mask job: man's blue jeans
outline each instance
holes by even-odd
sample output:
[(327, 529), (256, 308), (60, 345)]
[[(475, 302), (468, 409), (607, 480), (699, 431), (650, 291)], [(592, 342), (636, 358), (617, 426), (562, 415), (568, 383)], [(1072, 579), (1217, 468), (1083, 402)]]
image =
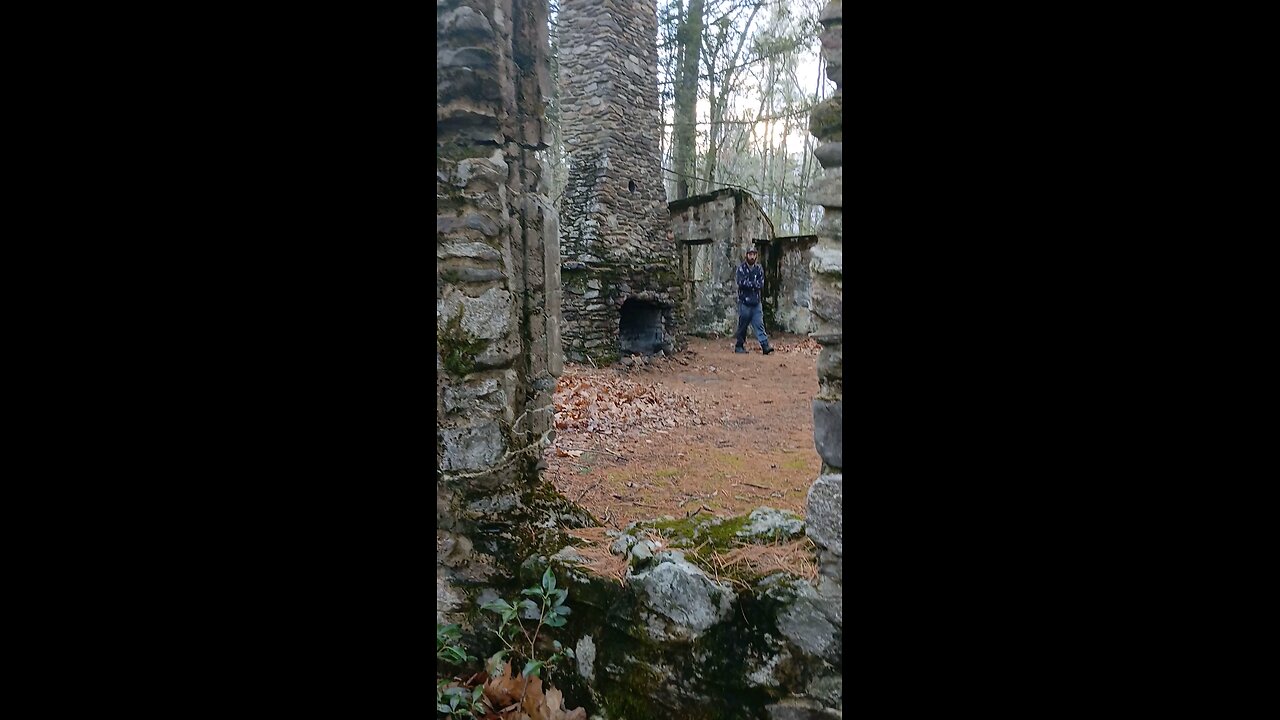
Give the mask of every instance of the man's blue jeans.
[(742, 347), (745, 341), (746, 330), (749, 324), (755, 331), (756, 336), (762, 348), (767, 347), (768, 343), (768, 338), (765, 332), (763, 323), (762, 304), (751, 306), (738, 302), (738, 323), (735, 337), (736, 347)]

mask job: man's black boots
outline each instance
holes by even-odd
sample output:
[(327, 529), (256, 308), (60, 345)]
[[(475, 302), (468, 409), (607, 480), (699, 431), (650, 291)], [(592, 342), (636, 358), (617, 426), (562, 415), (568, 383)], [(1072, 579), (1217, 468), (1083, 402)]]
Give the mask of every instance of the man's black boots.
[(775, 350), (769, 345), (767, 344), (761, 348), (764, 355), (767, 355), (773, 352)]

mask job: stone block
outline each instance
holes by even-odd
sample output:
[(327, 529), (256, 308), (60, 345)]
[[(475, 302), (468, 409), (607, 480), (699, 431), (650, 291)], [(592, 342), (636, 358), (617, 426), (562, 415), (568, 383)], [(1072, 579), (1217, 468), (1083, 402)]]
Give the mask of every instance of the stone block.
[(806, 509), (806, 533), (815, 543), (836, 555), (842, 556), (842, 474), (829, 474), (820, 476), (809, 490)]
[(769, 714), (769, 720), (839, 720), (842, 716), (842, 712), (825, 707), (818, 701), (805, 698), (787, 698), (775, 704), (766, 707)]
[(832, 282), (829, 275), (818, 275), (814, 280), (811, 287), (811, 310), (820, 320), (832, 324), (838, 328), (842, 322), (843, 303), (842, 298), (842, 282)]
[[(437, 249), (437, 259), (460, 258), (470, 258), (488, 261), (501, 261), (501, 256), (495, 248), (481, 242), (453, 241), (446, 241), (438, 242)], [(438, 228), (440, 219), (438, 217)]]
[(818, 17), (819, 22), (825, 25), (829, 25), (833, 23), (842, 21), (842, 0), (831, 0), (823, 9)]
[(497, 340), (506, 338), (511, 331), (514, 300), (511, 293), (501, 288), (491, 288), (473, 299), (457, 291), (446, 291), (445, 297), (438, 301), (437, 308), (438, 321), (441, 325), (461, 313), (461, 328), (472, 337), (487, 340)]
[(842, 142), (842, 94), (838, 93), (814, 107), (810, 115), (809, 132), (821, 141)]
[(813, 404), (814, 430), (815, 446), (823, 461), (834, 467), (842, 467), (842, 400), (832, 400), (814, 399)]
[(630, 582), (642, 591), (642, 602), (658, 617), (651, 617), (646, 626), (654, 640), (693, 640), (728, 615), (737, 596), (731, 588), (711, 580), (702, 570), (680, 558), (674, 557), (662, 562), (651, 570), (630, 576)]
[(840, 652), (840, 647), (836, 644), (837, 629), (823, 610), (822, 601), (812, 587), (806, 583), (798, 583), (796, 587), (800, 592), (787, 609), (778, 616), (777, 625), (779, 632), (803, 652), (820, 658), (829, 659)]
[(443, 451), (441, 462), (441, 470), (446, 472), (463, 471), (477, 471), (493, 465), (505, 452), (505, 442), (500, 429), (495, 422), (483, 422), (479, 425), (455, 428), (439, 428), (438, 435)]
[(837, 208), (842, 208), (843, 204), (842, 185), (842, 167), (837, 167), (824, 170), (814, 183), (808, 197), (809, 203), (826, 207)]
[(838, 378), (842, 378), (842, 344), (831, 346), (824, 346), (821, 350), (819, 354), (817, 366), (817, 373), (819, 377)]
[(826, 247), (819, 245), (811, 248), (811, 257), (810, 270), (815, 273), (842, 275), (842, 249), (837, 247)]
[(842, 166), (842, 142), (829, 142), (818, 146), (814, 151), (814, 154), (824, 168), (830, 168)]
[(454, 38), (464, 38), (473, 37), (488, 40), (493, 39), (494, 33), (491, 25), (485, 16), (473, 8), (466, 6), (461, 6), (439, 15), (437, 19), (437, 28), (438, 36), (442, 35)]

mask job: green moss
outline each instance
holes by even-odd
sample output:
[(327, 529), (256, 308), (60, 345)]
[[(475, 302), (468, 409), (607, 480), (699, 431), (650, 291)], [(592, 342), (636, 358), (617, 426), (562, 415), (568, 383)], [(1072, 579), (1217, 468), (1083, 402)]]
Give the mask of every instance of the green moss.
[(442, 360), (446, 370), (456, 375), (464, 376), (476, 370), (475, 358), (489, 346), (491, 341), (472, 337), (462, 328), (462, 319), (466, 310), (460, 306), (458, 314), (448, 320), (443, 327), (437, 329), (437, 339)]
[(732, 517), (718, 522), (714, 519), (695, 516), (690, 518), (650, 521), (639, 525), (649, 528), (666, 538), (672, 547), (691, 548), (707, 543), (707, 549), (722, 551), (728, 550), (741, 544), (743, 539), (735, 535), (749, 523), (747, 516)]

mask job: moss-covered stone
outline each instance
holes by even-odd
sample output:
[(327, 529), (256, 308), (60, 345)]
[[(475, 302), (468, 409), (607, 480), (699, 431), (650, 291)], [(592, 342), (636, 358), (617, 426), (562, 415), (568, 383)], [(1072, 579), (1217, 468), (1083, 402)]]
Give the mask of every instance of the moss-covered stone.
[(822, 140), (830, 142), (837, 142), (842, 141), (842, 97), (838, 94), (815, 107), (811, 112), (809, 127), (811, 134)]
[(489, 347), (490, 341), (485, 339), (472, 337), (462, 327), (462, 320), (466, 309), (460, 306), (457, 314), (445, 322), (442, 327), (438, 322), (437, 340), (441, 357), (446, 370), (455, 375), (464, 376), (476, 370), (476, 357)]

